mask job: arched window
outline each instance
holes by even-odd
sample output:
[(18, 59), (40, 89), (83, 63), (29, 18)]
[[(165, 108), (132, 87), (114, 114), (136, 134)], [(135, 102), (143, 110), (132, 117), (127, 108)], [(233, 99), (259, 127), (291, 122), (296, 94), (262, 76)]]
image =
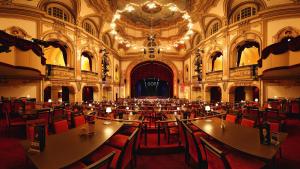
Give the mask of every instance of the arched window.
[(97, 34), (95, 25), (94, 24), (92, 21), (86, 19), (86, 20), (83, 21), (83, 26), (84, 30), (92, 35), (96, 35)]
[(215, 52), (211, 57), (211, 72), (223, 70), (223, 57), (222, 53), (218, 51), (219, 52)]
[(209, 36), (215, 34), (220, 29), (221, 25), (221, 24), (220, 20), (215, 19), (215, 20), (210, 23), (208, 29), (207, 36)]
[(73, 18), (71, 14), (68, 10), (68, 9), (63, 6), (59, 4), (55, 4), (51, 3), (52, 4), (47, 5), (46, 10), (48, 15), (49, 15), (62, 20), (68, 22), (72, 22), (73, 24)]
[(240, 45), (238, 45), (236, 49), (237, 49), (237, 54), (236, 65), (237, 67), (241, 66), (252, 65), (256, 64), (260, 57), (259, 56), (259, 49), (260, 47), (258, 43), (254, 41), (246, 41)]
[(93, 57), (91, 53), (90, 52), (86, 52), (86, 51), (82, 53), (81, 60), (81, 70), (87, 71), (91, 71), (93, 70), (92, 67), (92, 59)]
[(231, 19), (232, 21), (232, 23), (237, 22), (252, 16), (256, 15), (257, 11), (258, 13), (258, 8), (256, 4), (246, 4), (242, 6), (241, 6), (235, 10), (233, 14)]

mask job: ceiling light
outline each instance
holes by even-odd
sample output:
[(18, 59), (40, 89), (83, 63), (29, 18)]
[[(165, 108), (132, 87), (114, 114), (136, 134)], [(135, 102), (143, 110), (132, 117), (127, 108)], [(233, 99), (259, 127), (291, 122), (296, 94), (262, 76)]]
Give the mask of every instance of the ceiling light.
[(116, 35), (118, 33), (114, 30), (113, 29), (110, 33), (113, 35)]
[(191, 29), (192, 29), (193, 25), (193, 23), (188, 23), (188, 28)]
[(115, 23), (111, 23), (110, 26), (113, 30), (116, 26), (116, 24)]
[(174, 12), (176, 12), (178, 9), (176, 5), (173, 5), (169, 7), (169, 11), (170, 10)]
[(135, 10), (135, 9), (132, 5), (128, 4), (125, 8), (125, 9), (127, 12), (131, 12)]
[(147, 6), (149, 9), (153, 9), (157, 7), (155, 3), (153, 2), (151, 2), (147, 4)]
[(127, 43), (125, 46), (128, 48), (130, 47), (130, 44)]
[(114, 21), (118, 19), (120, 19), (121, 15), (118, 13), (116, 13), (113, 18), (113, 22)]
[(182, 17), (182, 18), (187, 20), (191, 18), (190, 17), (186, 12)]
[(192, 35), (193, 34), (193, 30), (188, 30), (187, 35)]

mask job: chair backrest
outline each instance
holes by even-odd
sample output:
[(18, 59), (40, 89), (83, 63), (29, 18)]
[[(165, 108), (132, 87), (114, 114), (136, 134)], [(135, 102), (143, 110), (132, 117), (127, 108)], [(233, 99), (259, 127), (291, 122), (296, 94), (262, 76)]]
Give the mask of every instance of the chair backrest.
[(194, 160), (201, 165), (205, 161), (201, 152), (200, 147), (198, 144), (198, 143), (191, 129), (184, 123), (182, 123), (185, 129), (186, 137), (186, 141), (188, 142), (187, 147), (188, 152), (193, 159)]
[(185, 147), (187, 147), (186, 136), (185, 132), (184, 129), (185, 131), (183, 124), (182, 123), (184, 122), (180, 121), (176, 116), (177, 125), (178, 123), (179, 132), (180, 142), (181, 140), (180, 144), (181, 144)]
[(85, 122), (85, 117), (82, 115), (78, 115), (80, 116), (75, 116), (74, 119), (74, 123), (75, 127), (77, 127), (81, 125), (85, 124), (86, 120)]
[(38, 113), (38, 118), (40, 119), (44, 119), (46, 124), (52, 123), (51, 122), (50, 113), (50, 109), (41, 109), (43, 110), (39, 110)]
[(271, 132), (276, 133), (280, 132), (280, 124), (278, 123), (268, 122), (270, 126), (270, 130)]
[(238, 118), (234, 115), (228, 114), (226, 116), (226, 121), (228, 121), (234, 123), (236, 122), (236, 118)]
[(62, 121), (58, 121), (54, 123), (54, 127), (56, 135), (57, 134), (62, 133), (68, 131), (68, 124), (67, 120), (60, 120)]
[(250, 127), (254, 127), (255, 123), (255, 121), (248, 119), (243, 118), (241, 122), (242, 127), (243, 126)]
[(58, 120), (66, 118), (65, 117), (65, 112), (64, 108), (60, 107), (56, 107), (58, 108), (54, 108), (53, 112), (53, 116), (54, 120), (57, 120), (58, 118)]
[[(203, 146), (205, 151), (208, 155), (207, 156), (207, 165), (212, 165), (216, 167), (211, 167), (207, 166), (207, 168), (218, 168), (231, 169), (230, 165), (225, 156), (225, 153), (220, 150), (211, 144), (206, 140), (202, 137), (201, 138), (201, 143)], [(217, 160), (218, 158), (219, 160), (219, 161)]]
[(134, 146), (136, 141), (139, 129), (140, 128), (136, 128), (133, 133), (129, 136), (127, 141), (124, 147), (123, 147), (117, 163), (117, 167), (118, 169), (122, 169), (126, 168), (132, 159), (133, 155)]
[(110, 167), (110, 165), (115, 154), (114, 150), (113, 152), (112, 152), (101, 159), (97, 161), (92, 164), (91, 164), (84, 169), (109, 169)]

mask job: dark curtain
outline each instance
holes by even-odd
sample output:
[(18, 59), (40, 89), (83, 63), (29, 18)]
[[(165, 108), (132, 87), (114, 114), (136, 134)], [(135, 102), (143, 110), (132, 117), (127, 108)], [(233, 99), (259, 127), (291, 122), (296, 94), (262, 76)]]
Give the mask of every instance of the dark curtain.
[(89, 62), (90, 71), (92, 71), (92, 59), (93, 57), (91, 53), (90, 52), (86, 52), (86, 51), (82, 53), (83, 56), (88, 58)]
[(49, 85), (48, 87), (44, 89), (44, 102), (48, 102), (49, 99), (51, 99), (51, 88)]
[(262, 60), (267, 58), (270, 54), (278, 55), (286, 52), (290, 50), (291, 51), (295, 52), (300, 50), (300, 36), (296, 36), (298, 37), (289, 37), (283, 38), (280, 42), (276, 43), (273, 44), (268, 46), (262, 50), (262, 56), (258, 62), (259, 67), (262, 67)]
[(62, 88), (62, 101), (65, 102), (69, 102), (69, 88), (64, 86)]
[(219, 52), (216, 52), (211, 56), (212, 60), (212, 71), (214, 71), (214, 64), (216, 59), (222, 55), (222, 53), (218, 51)]
[(245, 100), (245, 87), (236, 87), (235, 92), (235, 102), (240, 102), (241, 100)]
[(219, 87), (212, 87), (210, 90), (210, 97), (211, 103), (214, 103), (222, 101), (221, 100), (222, 95), (221, 90), (221, 88)]
[(82, 93), (82, 100), (85, 102), (92, 102), (93, 100), (93, 87), (84, 87)]

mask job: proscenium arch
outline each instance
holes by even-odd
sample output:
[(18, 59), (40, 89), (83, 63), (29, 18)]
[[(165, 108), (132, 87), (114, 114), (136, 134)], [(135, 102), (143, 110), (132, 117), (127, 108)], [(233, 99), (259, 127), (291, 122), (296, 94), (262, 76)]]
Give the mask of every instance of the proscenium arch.
[[(126, 78), (122, 79), (122, 82), (120, 83), (124, 83), (125, 87), (125, 95), (126, 97), (131, 95), (131, 91), (130, 86), (131, 88), (131, 82), (130, 77), (131, 79), (131, 73), (134, 67), (141, 63), (149, 61), (150, 60), (144, 59), (138, 59), (140, 60), (133, 61), (127, 68), (123, 77), (125, 77)], [(178, 82), (182, 80), (179, 75), (178, 70), (175, 65), (171, 62), (167, 60), (163, 59), (159, 59), (155, 62), (160, 62), (166, 65), (172, 70), (173, 74), (173, 96), (178, 96)]]
[[(153, 77), (158, 78), (161, 80), (167, 81), (169, 85), (170, 89), (169, 97), (173, 97), (173, 82), (174, 74), (172, 70), (169, 66), (164, 63), (156, 61), (145, 61), (147, 62), (143, 62), (137, 65), (132, 69), (130, 78), (131, 84), (131, 89), (133, 89), (135, 84), (139, 81), (144, 79), (145, 78), (151, 78)], [(131, 97), (135, 96), (134, 94), (134, 90), (131, 90)]]

